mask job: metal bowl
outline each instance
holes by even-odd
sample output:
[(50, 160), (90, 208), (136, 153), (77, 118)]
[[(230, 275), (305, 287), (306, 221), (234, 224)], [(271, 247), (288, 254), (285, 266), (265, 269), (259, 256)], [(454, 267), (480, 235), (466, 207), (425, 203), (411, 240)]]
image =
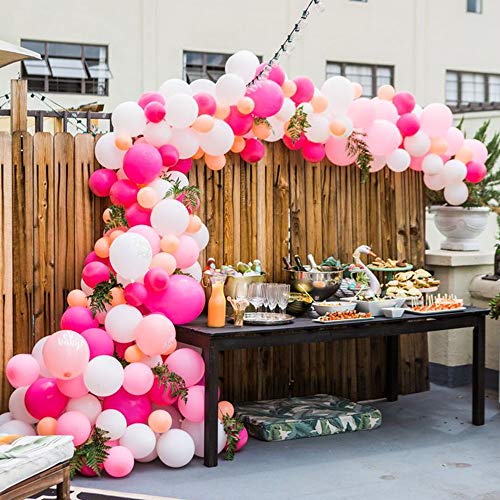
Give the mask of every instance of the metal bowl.
[(319, 271), (305, 271), (285, 270), (288, 275), (289, 281), (293, 290), (302, 293), (307, 292), (316, 301), (324, 301), (333, 295), (340, 287), (344, 270), (334, 268), (326, 267)]

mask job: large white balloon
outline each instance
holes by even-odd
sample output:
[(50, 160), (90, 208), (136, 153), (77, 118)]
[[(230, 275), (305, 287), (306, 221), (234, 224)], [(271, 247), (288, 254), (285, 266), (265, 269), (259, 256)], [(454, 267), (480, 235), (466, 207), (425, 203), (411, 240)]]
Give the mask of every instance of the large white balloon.
[(127, 304), (121, 304), (111, 308), (108, 312), (105, 319), (105, 328), (107, 332), (116, 342), (123, 343), (131, 342), (135, 339), (134, 330), (143, 318), (143, 316), (137, 308)]
[(285, 122), (286, 121), (290, 119), (295, 113), (296, 109), (294, 102), (289, 98), (285, 98), (283, 102), (282, 106), (279, 112), (275, 115), (274, 116), (281, 121)]
[(13, 420), (13, 418), (10, 412), (6, 412), (2, 414), (0, 414), (0, 426), (12, 420)]
[(111, 120), (115, 131), (119, 134), (123, 134), (131, 137), (135, 137), (144, 133), (146, 125), (146, 120), (143, 108), (140, 105), (133, 101), (127, 101), (118, 105), (113, 112)]
[(226, 73), (233, 73), (241, 77), (246, 84), (252, 80), (260, 63), (256, 55), (247, 50), (241, 50), (229, 57), (226, 63), (225, 68)]
[(169, 125), (176, 128), (186, 128), (193, 124), (198, 115), (198, 105), (193, 97), (185, 94), (179, 94), (171, 97), (166, 101), (166, 120)]
[(125, 417), (122, 413), (117, 410), (113, 409), (109, 409), (102, 411), (96, 420), (96, 426), (103, 430), (107, 432), (109, 440), (113, 440), (118, 439), (123, 436), (127, 428), (127, 422)]
[(217, 100), (228, 105), (235, 105), (241, 97), (245, 96), (246, 86), (242, 78), (235, 74), (224, 74), (217, 80), (215, 88)]
[(201, 281), (202, 275), (202, 271), (201, 266), (198, 261), (194, 263), (194, 264), (189, 267), (185, 268), (182, 269), (182, 272), (188, 274), (193, 277), (197, 282)]
[(445, 186), (444, 191), (444, 197), (447, 202), (451, 205), (460, 205), (466, 201), (469, 194), (467, 186), (464, 182), (457, 182), (459, 183), (452, 184)]
[(190, 83), (190, 87), (193, 95), (200, 93), (206, 93), (215, 96), (215, 83), (210, 80), (206, 79), (198, 79)]
[(200, 251), (204, 249), (208, 244), (209, 238), (209, 233), (207, 228), (203, 223), (201, 228), (198, 232), (194, 233), (188, 233), (188, 236), (192, 237), (197, 243), (200, 249)]
[(159, 200), (162, 200), (171, 189), (172, 188), (172, 184), (168, 181), (162, 178), (157, 178), (157, 179), (148, 185), (155, 190)]
[(159, 437), (157, 444), (157, 452), (160, 459), (166, 466), (177, 468), (182, 467), (188, 464), (194, 456), (195, 446), (192, 437), (186, 432), (180, 429), (171, 429)]
[(274, 117), (267, 118), (269, 124), (271, 128), (271, 133), (265, 140), (268, 142), (276, 142), (283, 138), (285, 132), (284, 127), (284, 122), (281, 121)]
[(7, 434), (27, 436), (32, 436), (37, 435), (32, 425), (22, 421), (18, 420), (11, 420), (1, 425), (0, 426), (0, 434)]
[(354, 88), (350, 80), (342, 76), (335, 76), (326, 80), (321, 87), (321, 93), (326, 97), (327, 97), (330, 103), (329, 108), (334, 114), (345, 115), (347, 112), (349, 105), (354, 100)]
[(186, 175), (181, 172), (177, 171), (172, 171), (168, 172), (168, 178), (169, 182), (173, 184), (177, 182), (180, 188), (183, 188), (188, 186), (189, 185), (189, 181)]
[(144, 137), (148, 143), (156, 147), (159, 147), (168, 143), (172, 135), (172, 131), (169, 125), (164, 121), (157, 123), (148, 123), (145, 128)]
[(442, 171), (443, 167), (443, 160), (439, 155), (435, 154), (428, 154), (424, 159), (422, 163), (422, 170), (425, 174), (433, 176), (438, 174)]
[[(184, 420), (181, 425), (181, 429), (187, 432), (193, 440), (195, 447), (194, 455), (204, 458), (204, 422), (193, 422), (188, 420)], [(221, 453), (225, 446), (227, 441), (227, 437), (222, 424), (218, 419), (218, 453)]]
[(179, 159), (185, 159), (190, 158), (198, 151), (199, 145), (199, 141), (198, 136), (195, 131), (190, 128), (185, 128), (181, 129), (175, 128), (172, 131), (171, 137), (169, 143), (177, 148), (179, 155)]
[(171, 199), (166, 199), (159, 202), (153, 209), (151, 213), (151, 226), (163, 236), (170, 234), (181, 235), (187, 229), (189, 222), (189, 213), (185, 206), (179, 201)]
[(423, 179), (424, 183), (429, 189), (434, 191), (438, 191), (442, 190), (445, 186), (445, 182), (440, 174), (434, 175), (432, 175), (424, 174)]
[(328, 119), (324, 117), (319, 115), (314, 114), (309, 116), (308, 120), (310, 127), (306, 129), (305, 136), (311, 141), (317, 143), (323, 143), (327, 141), (330, 136), (329, 123)]
[(111, 356), (106, 355), (102, 355), (91, 359), (84, 372), (84, 382), (89, 391), (99, 397), (106, 397), (118, 391), (122, 384), (124, 379), (124, 373), (123, 368), (118, 360)]
[(387, 166), (392, 170), (396, 172), (400, 172), (404, 171), (410, 166), (411, 158), (408, 152), (402, 149), (398, 148), (392, 153), (387, 156)]
[(200, 147), (208, 154), (214, 156), (218, 156), (227, 153), (232, 147), (234, 140), (234, 133), (230, 126), (225, 121), (216, 119), (214, 126), (210, 132), (206, 133), (199, 133), (198, 135)]
[(183, 94), (192, 95), (193, 92), (190, 86), (186, 81), (179, 79), (174, 78), (166, 81), (160, 86), (159, 91), (166, 99), (175, 95), (179, 94)]
[(441, 174), (444, 181), (446, 185), (456, 184), (466, 178), (467, 172), (467, 168), (465, 164), (459, 160), (453, 159), (446, 162), (442, 170)]
[(158, 456), (156, 449), (156, 445), (155, 448), (150, 454), (145, 457), (136, 459), (138, 462), (145, 463), (151, 462), (155, 460)]
[(155, 434), (150, 427), (142, 423), (134, 423), (127, 427), (126, 431), (120, 439), (120, 445), (127, 447), (132, 453), (135, 459), (145, 458), (154, 451), (156, 444), (156, 438)]
[(24, 400), (26, 392), (30, 386), (23, 386), (25, 387), (20, 387), (14, 390), (9, 399), (9, 411), (13, 419), (22, 421), (31, 424), (38, 422), (38, 419), (34, 417), (30, 414), (26, 408)]
[[(34, 346), (32, 350), (32, 356), (36, 359), (40, 366), (40, 375), (44, 377), (51, 377), (51, 375), (47, 368), (43, 359), (43, 348), (45, 343), (48, 339), (48, 336), (41, 338)], [(91, 293), (87, 295), (90, 295), (92, 292)]]
[(404, 147), (409, 154), (413, 156), (418, 157), (425, 155), (429, 150), (431, 146), (431, 142), (429, 136), (422, 131), (418, 131), (417, 133), (404, 139)]
[[(102, 407), (100, 402), (97, 397), (91, 394), (87, 394), (79, 398), (71, 399), (68, 403), (66, 410), (69, 411), (77, 411), (82, 413), (87, 416), (92, 425), (94, 425), (98, 416), (102, 411)], [(105, 373), (102, 377), (106, 377)]]
[(100, 137), (95, 146), (95, 154), (96, 158), (101, 165), (106, 168), (116, 170), (121, 168), (123, 163), (123, 158), (126, 152), (127, 151), (118, 149), (115, 144), (116, 135), (113, 131)]
[(135, 233), (128, 232), (117, 237), (112, 243), (110, 247), (109, 257), (112, 265), (116, 272), (125, 278), (133, 280), (143, 277), (149, 268), (152, 258), (152, 249), (147, 239), (140, 235)]

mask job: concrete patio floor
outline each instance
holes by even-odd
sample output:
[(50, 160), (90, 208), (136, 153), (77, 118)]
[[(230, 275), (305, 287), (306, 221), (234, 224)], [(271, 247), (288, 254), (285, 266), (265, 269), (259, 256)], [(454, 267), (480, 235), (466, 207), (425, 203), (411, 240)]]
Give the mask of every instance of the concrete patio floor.
[(105, 478), (98, 480), (75, 478), (74, 484), (81, 486), (193, 500), (342, 499), (426, 500), (463, 499), (500, 500), (500, 411), (497, 394), (491, 392), (487, 397), (485, 426), (476, 427), (471, 424), (471, 393), (469, 387), (452, 389), (435, 386), (429, 392), (402, 397), (396, 402), (379, 401), (374, 404), (383, 414), (382, 427), (371, 431), (290, 441), (269, 443), (251, 439), (244, 450), (237, 454), (234, 463), (220, 460), (218, 468), (207, 469), (203, 465), (201, 459), (195, 459), (186, 467), (178, 470), (166, 468), (158, 461), (148, 464), (137, 464), (129, 477), (119, 480)]

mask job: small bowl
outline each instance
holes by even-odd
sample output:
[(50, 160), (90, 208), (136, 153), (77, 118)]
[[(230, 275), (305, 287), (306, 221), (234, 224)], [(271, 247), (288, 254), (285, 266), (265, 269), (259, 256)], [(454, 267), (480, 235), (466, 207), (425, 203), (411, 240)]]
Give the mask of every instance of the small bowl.
[(294, 316), (300, 316), (304, 314), (310, 310), (312, 305), (312, 300), (308, 298), (305, 294), (295, 293), (297, 292), (292, 292), (285, 312)]
[(398, 318), (402, 317), (405, 311), (405, 309), (400, 307), (390, 307), (386, 308), (381, 309), (385, 317), (390, 318)]
[(354, 310), (356, 306), (355, 302), (325, 301), (321, 302), (313, 302), (312, 306), (317, 313), (322, 316), (328, 313), (337, 312), (341, 312), (350, 311)]

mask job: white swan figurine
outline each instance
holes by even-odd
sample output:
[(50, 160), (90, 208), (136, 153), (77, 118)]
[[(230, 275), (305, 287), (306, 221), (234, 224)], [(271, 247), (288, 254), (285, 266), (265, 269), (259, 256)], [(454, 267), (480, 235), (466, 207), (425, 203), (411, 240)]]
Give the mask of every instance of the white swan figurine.
[(365, 294), (368, 297), (372, 297), (381, 294), (381, 286), (377, 278), (367, 266), (362, 262), (360, 258), (360, 254), (364, 254), (369, 255), (376, 257), (376, 254), (372, 251), (370, 247), (366, 245), (361, 245), (354, 251), (353, 256), (354, 261), (359, 268), (363, 269), (367, 277), (369, 282), (369, 286)]

